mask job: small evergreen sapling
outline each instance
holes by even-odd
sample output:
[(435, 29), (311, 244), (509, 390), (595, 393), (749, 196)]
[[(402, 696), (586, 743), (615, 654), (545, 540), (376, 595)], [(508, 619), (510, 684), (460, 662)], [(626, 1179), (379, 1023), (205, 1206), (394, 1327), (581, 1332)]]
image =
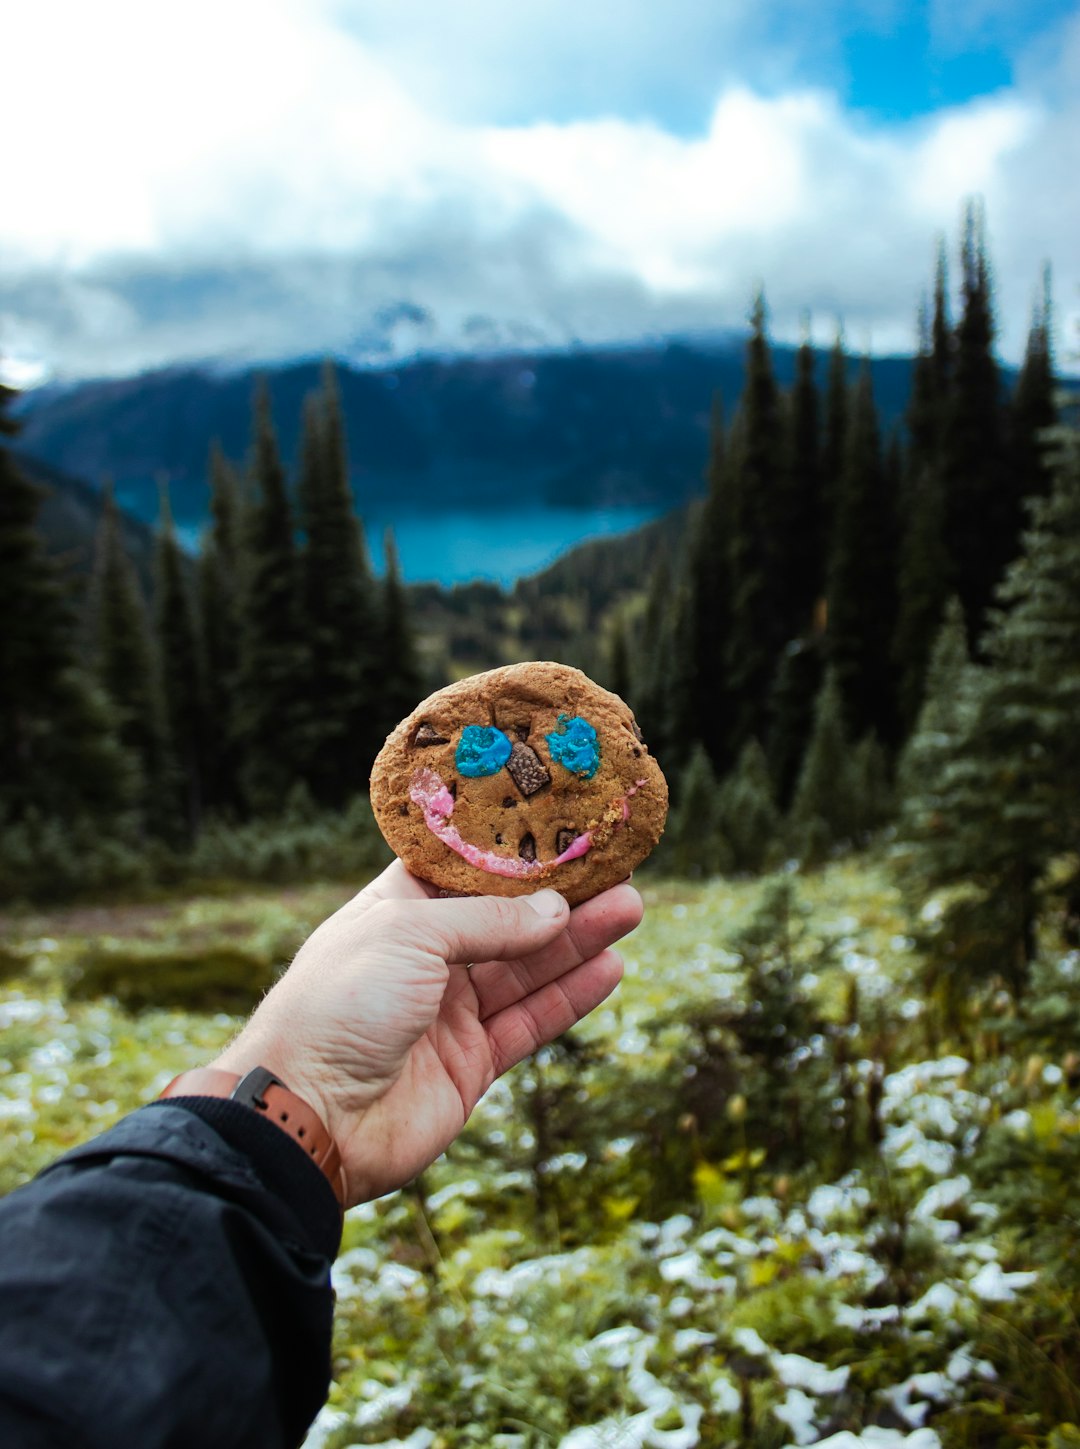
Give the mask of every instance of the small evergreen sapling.
[(815, 706), (814, 724), (796, 789), (789, 820), (793, 844), (806, 865), (821, 864), (832, 848), (853, 838), (858, 831), (859, 815), (856, 780), (850, 744), (844, 721), (843, 703), (836, 674), (829, 669)]

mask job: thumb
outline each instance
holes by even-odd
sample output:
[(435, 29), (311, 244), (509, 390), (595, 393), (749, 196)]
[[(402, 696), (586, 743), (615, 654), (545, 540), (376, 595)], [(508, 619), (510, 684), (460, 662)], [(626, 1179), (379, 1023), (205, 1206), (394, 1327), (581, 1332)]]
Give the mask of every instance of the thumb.
[(546, 889), (530, 895), (514, 898), (487, 896), (439, 899), (410, 903), (409, 922), (414, 941), (428, 951), (437, 951), (447, 963), (465, 964), (477, 961), (513, 958), (529, 955), (555, 939), (566, 926), (569, 918), (569, 906), (556, 890)]

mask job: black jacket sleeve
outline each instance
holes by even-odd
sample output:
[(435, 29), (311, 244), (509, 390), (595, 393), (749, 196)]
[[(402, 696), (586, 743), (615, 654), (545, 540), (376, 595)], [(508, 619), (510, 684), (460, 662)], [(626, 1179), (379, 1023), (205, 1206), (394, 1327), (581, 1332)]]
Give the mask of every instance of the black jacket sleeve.
[(51, 1166), (0, 1203), (0, 1444), (11, 1449), (279, 1449), (299, 1444), (328, 1393), (333, 1302), (329, 1270), (340, 1241), (340, 1214), (328, 1183), (292, 1139), (247, 1107), (223, 1099), (179, 1098), (145, 1107)]

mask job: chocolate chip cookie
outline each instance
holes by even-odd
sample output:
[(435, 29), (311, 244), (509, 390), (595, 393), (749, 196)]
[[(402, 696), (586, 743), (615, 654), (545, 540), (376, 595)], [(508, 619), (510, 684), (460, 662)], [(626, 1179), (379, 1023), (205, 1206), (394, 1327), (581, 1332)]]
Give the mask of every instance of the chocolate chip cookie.
[(646, 747), (629, 706), (576, 669), (553, 662), (530, 662), (497, 669), (464, 679), (430, 696), (389, 735), (372, 768), (371, 799), (376, 819), (389, 845), (413, 873), (451, 893), (518, 895), (553, 886), (573, 905), (624, 879), (654, 848), (663, 831), (668, 799), (665, 777)]

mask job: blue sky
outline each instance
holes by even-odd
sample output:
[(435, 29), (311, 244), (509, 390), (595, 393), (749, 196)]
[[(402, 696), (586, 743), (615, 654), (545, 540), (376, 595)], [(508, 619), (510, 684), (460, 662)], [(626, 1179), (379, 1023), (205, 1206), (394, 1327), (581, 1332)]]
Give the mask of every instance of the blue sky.
[(0, 216), (0, 346), (8, 373), (22, 377), (116, 373), (190, 359), (266, 360), (327, 351), (378, 362), (414, 352), (613, 341), (742, 325), (753, 289), (765, 284), (777, 336), (797, 336), (805, 310), (823, 341), (842, 318), (852, 346), (880, 351), (910, 349), (918, 292), (926, 283), (938, 234), (955, 239), (965, 196), (985, 198), (1004, 354), (1019, 355), (1041, 262), (1051, 260), (1065, 348), (1080, 314), (1080, 0), (923, 0), (520, 0), (190, 0), (182, 9), (126, 0), (37, 0), (6, 23), (0, 126), (18, 141), (5, 158), (5, 205)]

